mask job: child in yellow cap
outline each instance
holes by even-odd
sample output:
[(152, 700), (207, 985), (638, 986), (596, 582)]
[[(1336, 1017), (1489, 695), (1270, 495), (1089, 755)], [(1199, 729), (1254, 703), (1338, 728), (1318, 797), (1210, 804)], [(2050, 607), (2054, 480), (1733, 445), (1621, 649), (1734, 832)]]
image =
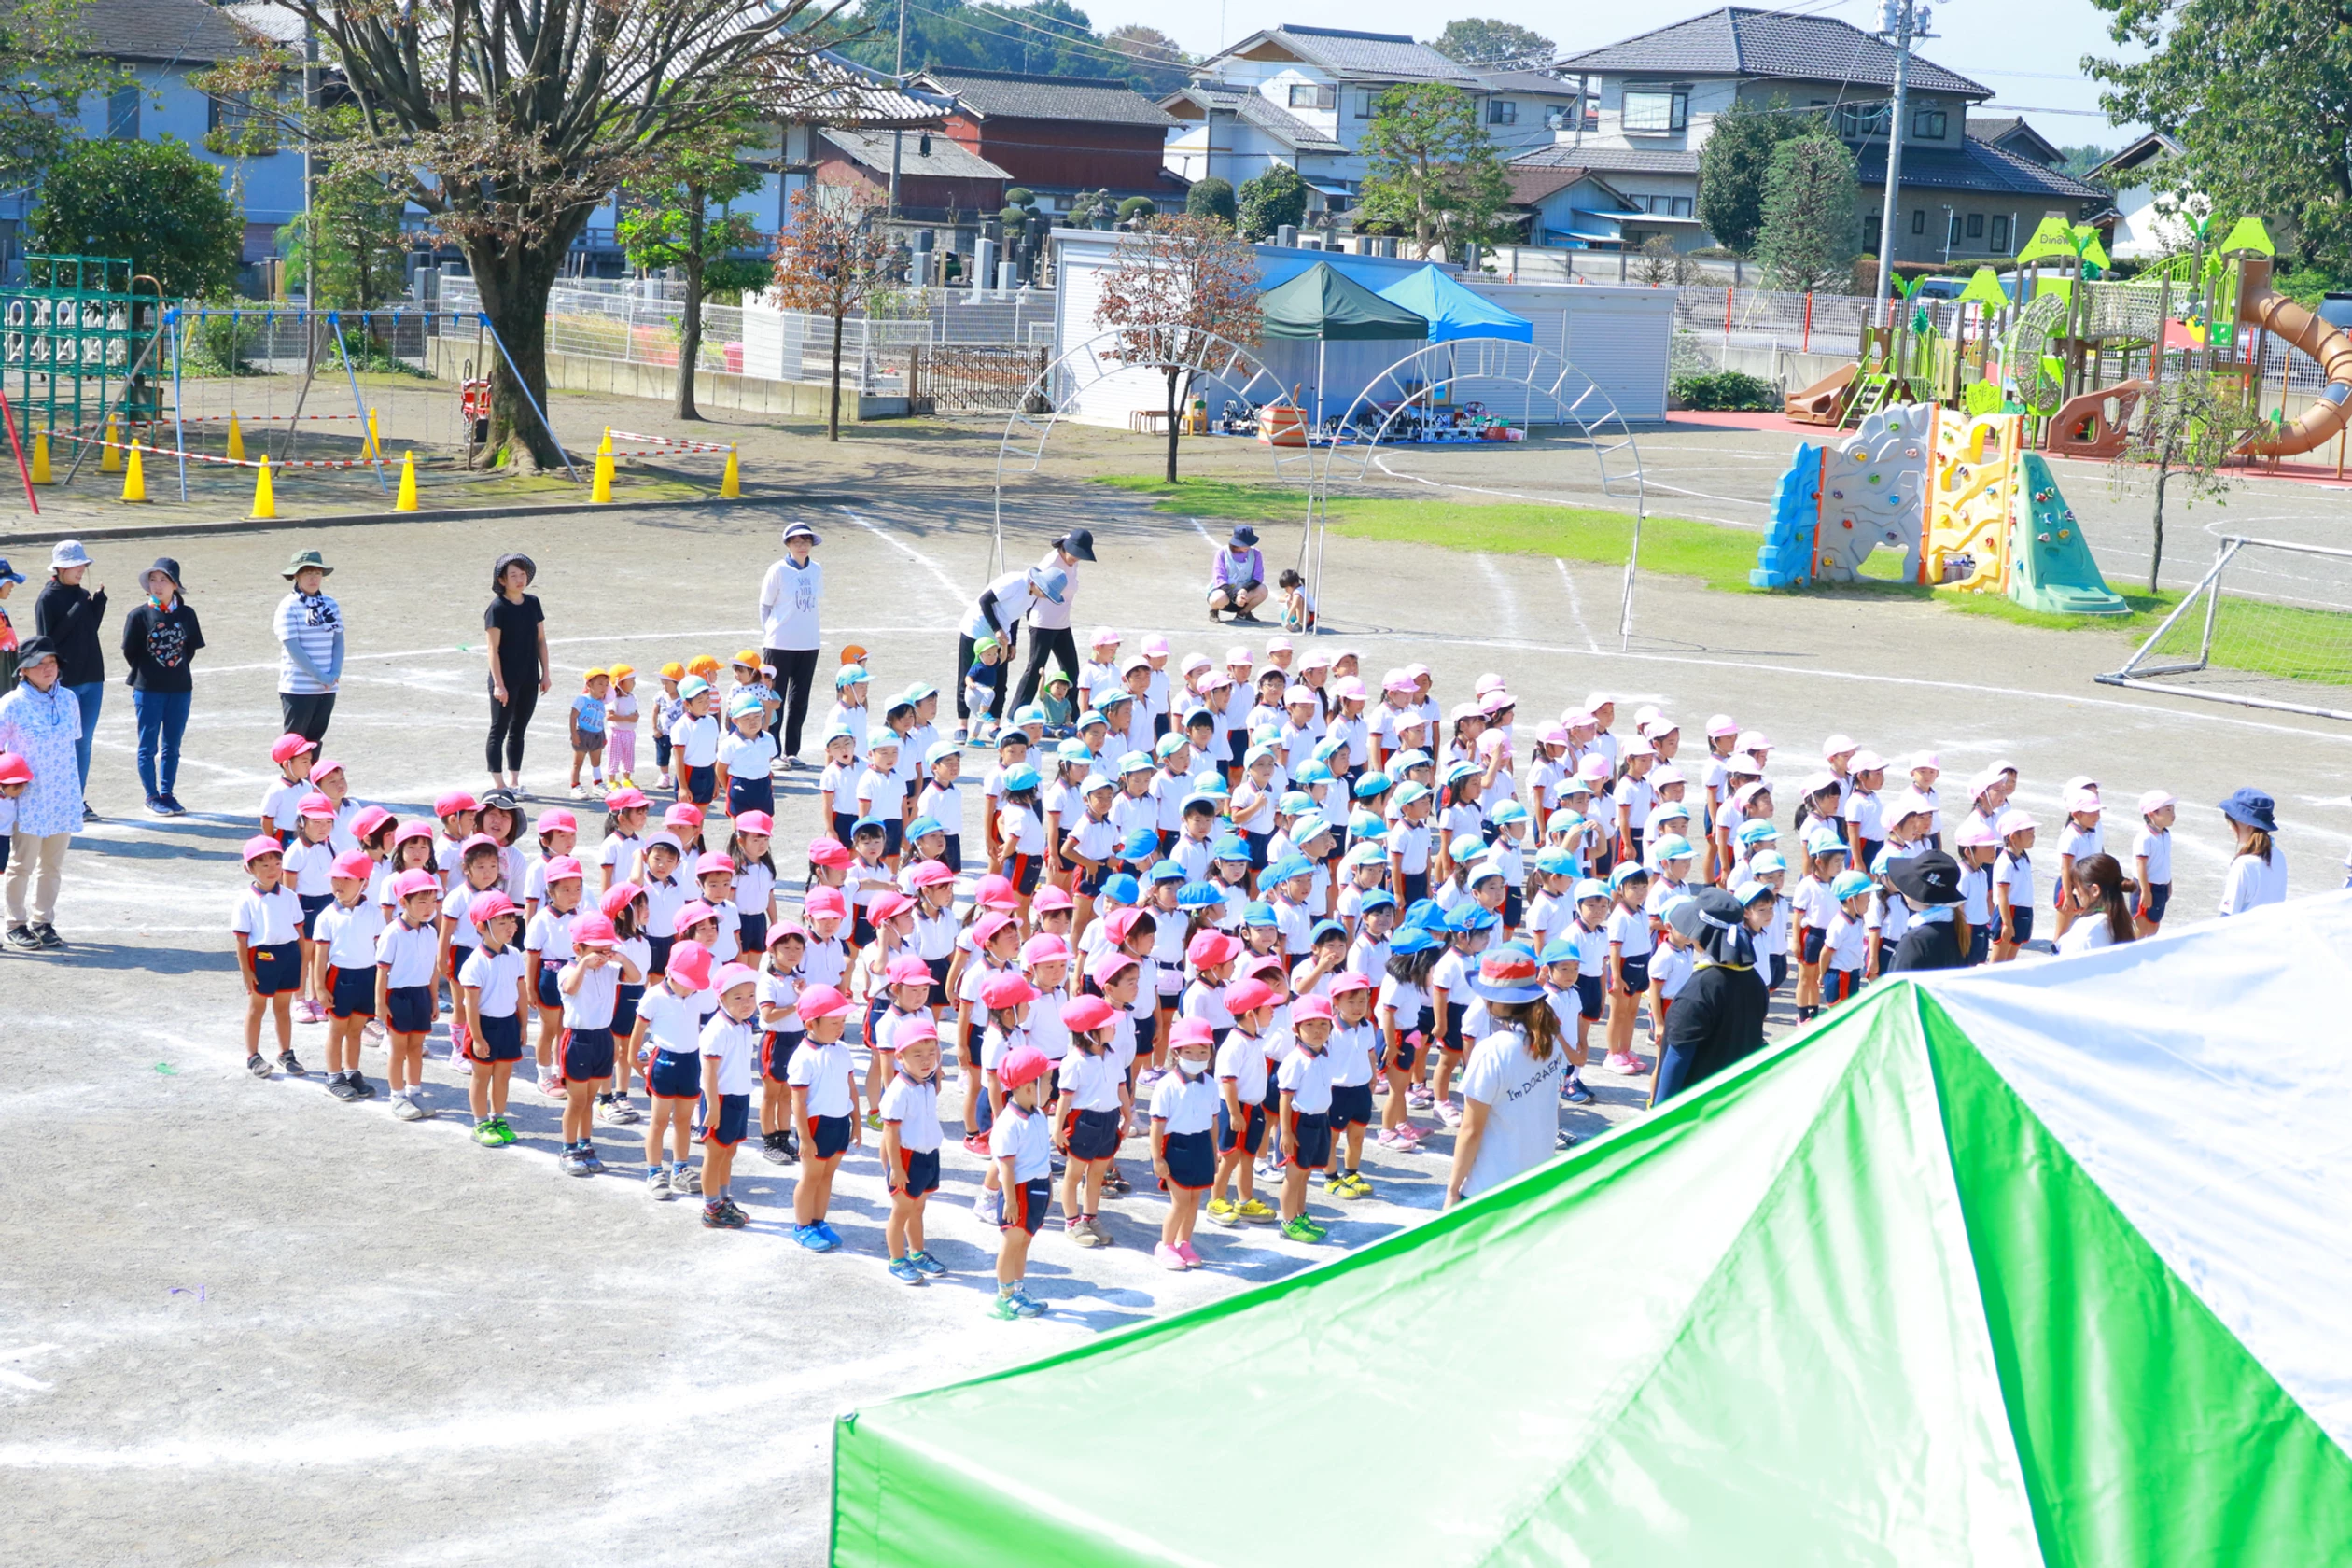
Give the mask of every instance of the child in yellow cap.
[(607, 728), (611, 783), (634, 788), (637, 734), (640, 714), (634, 690), (636, 672), (627, 664), (615, 664), (609, 670), (612, 692), (607, 706)]
[(653, 734), (657, 772), (660, 783), (674, 789), (676, 781), (672, 770), (673, 745), (669, 734), (675, 722), (683, 713), (684, 704), (679, 686), (688, 672), (683, 665), (673, 661), (664, 665), (659, 673), (661, 694), (654, 702)]

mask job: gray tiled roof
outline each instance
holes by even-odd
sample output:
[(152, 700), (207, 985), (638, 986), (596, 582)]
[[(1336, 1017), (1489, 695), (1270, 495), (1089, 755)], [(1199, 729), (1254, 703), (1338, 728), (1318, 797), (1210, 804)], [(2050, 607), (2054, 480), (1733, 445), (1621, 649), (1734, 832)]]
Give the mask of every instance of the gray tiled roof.
[(1219, 52), (1219, 58), (1239, 54), (1265, 39), (1345, 80), (1385, 81), (1437, 81), (1476, 91), (1480, 79), (1467, 68), (1407, 35), (1317, 27), (1283, 25), (1259, 32)]
[(1644, 148), (1627, 148), (1586, 143), (1581, 145), (1559, 144), (1535, 149), (1510, 161), (1511, 168), (1581, 167), (1599, 173), (1659, 173), (1697, 175), (1701, 157), (1695, 152)]
[(264, 42), (219, 8), (202, 0), (91, 0), (78, 18), (93, 54), (119, 59), (179, 63), (199, 67), (253, 51)]
[(958, 68), (925, 71), (918, 78), (956, 96), (963, 109), (976, 119), (995, 117), (1170, 127), (1175, 122), (1151, 101), (1116, 78), (1058, 77)]
[[(1891, 45), (1836, 18), (1728, 7), (1558, 62), (1557, 69), (1613, 76), (1651, 75), (1721, 76), (1824, 81), (1891, 88), (1897, 52)], [(1991, 90), (1913, 54), (1909, 79), (1913, 90), (1989, 99)]]
[(1344, 145), (1271, 102), (1267, 96), (1248, 87), (1220, 82), (1197, 81), (1160, 101), (1163, 106), (1183, 99), (1205, 109), (1234, 114), (1249, 124), (1271, 135), (1296, 152), (1344, 153)]
[[(2109, 200), (2112, 193), (1971, 136), (1957, 149), (1930, 149), (1906, 144), (1900, 179), (1903, 188), (1967, 191), (2062, 201), (2100, 202)], [(1881, 142), (1856, 147), (1858, 176), (1862, 185), (1884, 185), (1885, 147)]]
[(1480, 73), (1479, 81), (1491, 92), (1540, 94), (1574, 98), (1578, 94), (1577, 84), (1536, 71), (1521, 70), (1497, 73)]
[[(923, 135), (911, 132), (901, 137), (900, 167), (902, 175), (1003, 181), (1010, 178), (1008, 172), (967, 149), (942, 133), (929, 135), (930, 154), (922, 154)], [(869, 169), (886, 173), (890, 168), (893, 138), (889, 131), (855, 131), (828, 127), (819, 133), (823, 139), (854, 161)]]

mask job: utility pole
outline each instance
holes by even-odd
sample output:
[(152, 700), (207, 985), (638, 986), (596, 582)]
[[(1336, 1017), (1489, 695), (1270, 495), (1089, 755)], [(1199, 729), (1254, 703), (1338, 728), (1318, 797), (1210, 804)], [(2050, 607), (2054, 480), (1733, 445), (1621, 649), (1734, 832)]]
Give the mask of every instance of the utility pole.
[[(903, 129), (894, 127), (892, 154), (888, 198), (887, 217), (894, 221), (898, 215), (903, 142)], [(905, 73), (905, 54), (907, 25), (907, 0), (899, 0), (898, 8), (895, 72), (903, 88)]]
[(317, 107), (317, 69), (320, 57), (315, 25), (306, 21), (304, 32), (304, 53), (302, 95), (305, 113), (303, 153), (303, 211), (304, 308), (315, 308), (315, 255), (318, 245), (314, 212), (315, 187), (315, 167), (311, 113)]
[(1882, 32), (1893, 32), (1897, 56), (1889, 119), (1876, 285), (1872, 298), (1874, 302), (1888, 298), (1892, 269), (1892, 254), (1897, 243), (1897, 203), (1911, 51), (1913, 39), (1914, 0), (1886, 0), (1882, 14)]

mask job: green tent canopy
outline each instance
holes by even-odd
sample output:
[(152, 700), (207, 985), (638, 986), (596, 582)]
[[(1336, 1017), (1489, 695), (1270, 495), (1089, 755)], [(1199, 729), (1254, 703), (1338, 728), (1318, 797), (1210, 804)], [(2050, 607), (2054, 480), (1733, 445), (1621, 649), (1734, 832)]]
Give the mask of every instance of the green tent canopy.
[(1279, 340), (1333, 342), (1379, 339), (1425, 339), (1430, 322), (1421, 315), (1390, 301), (1323, 262), (1319, 262), (1267, 293), (1261, 299), (1263, 338)]
[(1799, 1039), (1479, 1199), (1321, 1267), (1015, 1369), (844, 1415), (835, 1427), (833, 1562), (1029, 1568), (1342, 1562), (1464, 1564), (2035, 1564), (2302, 1568), (2352, 1557), (2352, 1052), (2340, 1010), (2352, 987), (2352, 895), (2338, 893), (2071, 959), (1880, 985)]

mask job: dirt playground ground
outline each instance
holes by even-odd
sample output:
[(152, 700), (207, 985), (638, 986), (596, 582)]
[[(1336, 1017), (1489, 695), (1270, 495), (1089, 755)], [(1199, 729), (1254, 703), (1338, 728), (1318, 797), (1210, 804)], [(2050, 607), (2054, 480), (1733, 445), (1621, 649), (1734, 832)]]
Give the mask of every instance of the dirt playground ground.
[[(423, 1125), (329, 1099), (319, 1082), (247, 1076), (227, 919), (279, 724), (269, 619), (291, 550), (323, 550), (351, 631), (344, 690), (328, 743), (359, 795), (410, 816), (443, 788), (483, 784), (482, 611), (492, 557), (513, 549), (537, 558), (560, 704), (590, 664), (658, 664), (755, 642), (755, 592), (788, 518), (824, 534), (826, 651), (863, 643), (879, 689), (950, 679), (956, 624), (987, 571), (997, 430), (980, 426), (865, 427), (843, 441), (721, 418), (763, 499), (746, 504), (256, 531), (182, 539), (112, 536), (119, 512), (88, 512), (112, 638), (151, 558), (177, 555), (207, 634), (179, 793), (195, 814), (165, 822), (140, 813), (128, 693), (109, 686), (90, 794), (104, 819), (77, 838), (57, 923), (71, 945), (59, 955), (0, 954), (0, 1124), (17, 1150), (0, 1273), (0, 1492), (15, 1564), (819, 1562), (826, 1546), (829, 1425), (837, 1410), (1018, 1361), (1281, 1275), (1415, 1222), (1440, 1200), (1449, 1135), (1424, 1155), (1368, 1158), (1372, 1200), (1311, 1205), (1333, 1227), (1323, 1249), (1204, 1225), (1205, 1270), (1170, 1276), (1149, 1263), (1159, 1204), (1141, 1192), (1106, 1207), (1116, 1246), (1093, 1253), (1044, 1236), (1030, 1278), (1053, 1315), (1010, 1325), (984, 1316), (993, 1240), (970, 1211), (977, 1164), (951, 1147), (931, 1236), (951, 1276), (917, 1291), (883, 1272), (881, 1189), (870, 1148), (850, 1155), (833, 1213), (847, 1248), (812, 1256), (789, 1239), (790, 1171), (746, 1155), (748, 1233), (710, 1233), (622, 1174), (578, 1182), (556, 1173), (554, 1102), (517, 1090), (515, 1147), (475, 1147), (438, 1039)], [(2091, 774), (2119, 804), (2155, 785), (2180, 795), (2177, 919), (2212, 908), (2230, 843), (2213, 802), (2246, 782), (2277, 796), (2297, 893), (2339, 886), (2351, 826), (2344, 726), (2095, 686), (2120, 654), (2111, 634), (2037, 631), (1911, 603), (1715, 594), (1681, 579), (1639, 583), (1634, 650), (1618, 650), (1616, 568), (1333, 538), (1323, 605), (1327, 645), (1358, 647), (1372, 669), (1422, 659), (1450, 694), (1499, 670), (1534, 721), (1604, 690), (1624, 715), (1655, 701), (1695, 732), (1716, 710), (1772, 736), (1776, 782), (1803, 775), (1832, 729), (1890, 754), (1937, 749), (1951, 784), (1998, 756), (2023, 769), (2024, 806), (2052, 823), (2063, 780)], [(1089, 478), (1154, 469), (1155, 442), (1071, 429), (1006, 494), (1007, 554), (1026, 564), (1066, 526), (1092, 526), (1100, 560), (1082, 573), (1077, 624), (1167, 634), (1179, 653), (1265, 640), (1205, 623), (1199, 590), (1219, 523), (1160, 513)], [(1755, 527), (1788, 438), (1681, 427), (1642, 440), (1657, 508)], [(1383, 492), (1585, 497), (1560, 453), (1401, 453)], [(2195, 512), (2176, 539), (2219, 518), (2329, 540), (2345, 497), (2307, 485), (2256, 485), (2223, 513)], [(2093, 469), (2061, 476), (2110, 572), (2126, 578), (2147, 545)], [(791, 890), (817, 810), (805, 772), (783, 788), (777, 847)], [(535, 806), (558, 800), (567, 759), (557, 717), (541, 712), (525, 771)], [(1562, 1118), (1582, 1138), (1637, 1113), (1640, 1085), (1592, 1071), (1602, 1105)], [(646, 408), (570, 398), (567, 430), (674, 428)], [(1, 550), (36, 580), (12, 602), (24, 623), (45, 554), (12, 511)], [(1262, 473), (1260, 454), (1193, 442), (1192, 472)], [(1266, 527), (1270, 563), (1297, 554), (1295, 527)], [(599, 1129), (617, 1166), (633, 1129)], [(2352, 593), (2319, 581), (2304, 595), (2343, 604)], [(1606, 1328), (1562, 1302), (1568, 1332)], [(297, 1046), (315, 1067), (322, 1030), (307, 1028)]]

